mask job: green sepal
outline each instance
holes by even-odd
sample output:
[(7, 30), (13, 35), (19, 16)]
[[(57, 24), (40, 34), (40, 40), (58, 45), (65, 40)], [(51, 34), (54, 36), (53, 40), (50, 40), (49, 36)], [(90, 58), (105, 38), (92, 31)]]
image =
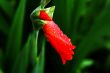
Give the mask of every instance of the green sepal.
[(40, 6), (36, 8), (30, 15), (30, 19), (33, 20), (37, 18), (38, 18), (38, 17), (40, 13), (40, 11), (42, 7)]
[(39, 18), (40, 12), (42, 10), (46, 11), (47, 14), (52, 18), (53, 18), (53, 14), (55, 9), (55, 6), (54, 6), (47, 8), (43, 8), (51, 1), (49, 0), (41, 0), (41, 2), (40, 6), (37, 7), (30, 15), (31, 20), (33, 25), (33, 27), (35, 30), (39, 30), (41, 27), (42, 29), (42, 27), (46, 22), (46, 20), (43, 20)]
[(53, 15), (55, 10), (55, 6), (51, 6), (53, 7), (46, 8), (45, 10), (48, 15), (52, 18), (53, 18)]
[(55, 9), (55, 6), (50, 7), (48, 8), (42, 9), (42, 7), (40, 6), (38, 7), (31, 13), (30, 17), (33, 24), (33, 28), (36, 30), (38, 30), (44, 25), (46, 21), (39, 18), (40, 12), (40, 10), (45, 10), (48, 15), (52, 18), (53, 18), (53, 14)]
[(46, 21), (38, 19), (36, 19), (32, 21), (33, 25), (33, 27), (35, 30), (39, 30), (41, 27), (42, 29), (42, 27), (46, 22)]
[(44, 24), (43, 21), (38, 18), (38, 17), (40, 13), (41, 8), (42, 9), (41, 5), (35, 9), (30, 15), (30, 18), (32, 22), (34, 30), (39, 30), (43, 25)]
[(30, 16), (31, 20), (33, 20), (37, 18), (40, 19), (38, 17), (40, 13), (40, 10), (45, 10), (48, 15), (52, 18), (54, 13), (55, 7), (55, 6), (50, 7), (48, 8), (42, 9), (42, 6), (37, 7), (33, 12), (32, 12)]

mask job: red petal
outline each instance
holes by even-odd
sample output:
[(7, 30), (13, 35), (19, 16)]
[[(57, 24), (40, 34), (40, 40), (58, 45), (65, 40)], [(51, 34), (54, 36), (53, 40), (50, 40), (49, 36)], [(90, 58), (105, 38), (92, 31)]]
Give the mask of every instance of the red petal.
[(44, 11), (46, 10), (41, 10), (40, 13), (39, 18), (43, 20), (46, 20), (51, 21), (52, 19), (52, 18), (48, 16), (48, 14)]
[(51, 44), (56, 50), (60, 56), (64, 65), (66, 62), (66, 60), (71, 60), (72, 58), (73, 53), (74, 55), (73, 48), (74, 50), (75, 46), (73, 46), (70, 39), (64, 34), (63, 33), (57, 25), (52, 21), (47, 21), (47, 24), (44, 25), (43, 28), (44, 33), (46, 37)]

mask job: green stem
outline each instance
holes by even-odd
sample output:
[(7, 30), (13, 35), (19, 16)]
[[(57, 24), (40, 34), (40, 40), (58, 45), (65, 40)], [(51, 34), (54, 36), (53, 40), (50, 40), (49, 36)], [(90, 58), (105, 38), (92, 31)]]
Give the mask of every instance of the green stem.
[[(38, 38), (39, 30), (36, 30), (35, 33), (35, 42), (33, 42), (34, 46), (33, 51), (33, 58), (35, 64), (36, 62), (36, 60), (38, 48)], [(33, 41), (34, 41), (34, 40), (33, 39)]]
[(38, 38), (39, 30), (34, 30), (31, 36), (31, 42), (30, 40), (31, 47), (30, 51), (32, 52), (30, 53), (31, 55), (33, 66), (36, 64), (36, 60), (38, 48)]
[(41, 0), (40, 4), (42, 8), (43, 8), (52, 0)]
[(35, 66), (32, 71), (32, 73), (44, 73), (44, 68), (45, 62), (44, 64), (45, 60), (45, 39), (43, 39), (42, 44), (42, 48), (40, 49), (42, 49), (38, 57), (37, 56), (37, 61), (35, 62), (37, 62)]

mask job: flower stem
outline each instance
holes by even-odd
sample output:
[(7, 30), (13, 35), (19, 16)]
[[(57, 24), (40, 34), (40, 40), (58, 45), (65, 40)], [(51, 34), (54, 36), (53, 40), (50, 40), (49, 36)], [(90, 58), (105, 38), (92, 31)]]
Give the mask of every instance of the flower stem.
[(43, 9), (51, 0), (41, 0), (41, 3), (40, 4)]
[(38, 45), (38, 40), (39, 30), (37, 30), (35, 31), (36, 35), (36, 40), (35, 45), (36, 43), (35, 47), (36, 51), (36, 57), (37, 57)]

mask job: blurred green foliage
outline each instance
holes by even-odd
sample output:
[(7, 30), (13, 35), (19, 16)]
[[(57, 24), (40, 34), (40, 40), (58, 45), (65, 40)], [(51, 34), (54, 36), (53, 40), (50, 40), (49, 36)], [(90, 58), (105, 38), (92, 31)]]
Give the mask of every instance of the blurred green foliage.
[[(98, 73), (96, 72), (105, 73), (109, 73), (110, 65), (110, 0), (51, 0), (47, 7), (56, 5), (56, 8), (54, 16), (54, 20), (59, 26), (63, 31), (65, 33), (71, 38), (73, 44), (76, 45), (75, 53), (73, 57), (73, 60), (69, 62), (68, 61), (66, 65), (62, 65), (60, 59), (56, 53), (56, 51), (49, 49), (53, 47), (51, 47), (47, 41), (46, 43), (41, 30), (36, 34), (36, 31), (33, 31), (33, 29), (30, 18), (30, 13), (40, 4), (40, 0), (0, 0), (0, 73)], [(39, 32), (39, 37), (38, 35)]]

